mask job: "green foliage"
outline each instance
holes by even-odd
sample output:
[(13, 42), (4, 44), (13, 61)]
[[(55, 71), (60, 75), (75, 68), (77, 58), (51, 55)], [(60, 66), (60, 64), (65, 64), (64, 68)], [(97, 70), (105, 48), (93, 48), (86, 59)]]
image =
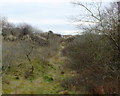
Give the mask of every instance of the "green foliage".
[(49, 76), (43, 76), (43, 77), (45, 81), (49, 81), (49, 82), (54, 80), (53, 77)]

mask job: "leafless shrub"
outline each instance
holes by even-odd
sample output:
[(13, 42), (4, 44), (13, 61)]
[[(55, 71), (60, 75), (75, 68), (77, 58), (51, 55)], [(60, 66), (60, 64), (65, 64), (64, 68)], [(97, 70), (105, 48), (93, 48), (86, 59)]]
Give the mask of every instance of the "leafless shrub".
[[(105, 82), (107, 85), (106, 78), (112, 77), (110, 78), (114, 79), (111, 81), (114, 82), (114, 80), (117, 80), (117, 73), (116, 73), (110, 69), (109, 68), (110, 64), (113, 60), (113, 56), (111, 55), (115, 52), (112, 49), (112, 47), (110, 41), (103, 35), (99, 35), (88, 33), (83, 35), (82, 35), (74, 40), (74, 41), (66, 45), (66, 46), (63, 50), (63, 56), (65, 56), (67, 57), (67, 61), (65, 66), (65, 70), (67, 68), (75, 71), (77, 76), (75, 77), (71, 77), (71, 79), (70, 79), (66, 81), (66, 80), (62, 82), (65, 88), (71, 89), (74, 85), (74, 89), (77, 90), (81, 91), (82, 90), (81, 87), (84, 87), (86, 92), (94, 94), (102, 94), (107, 93), (105, 88), (102, 88), (99, 86), (103, 86), (105, 87)], [(114, 92), (117, 93), (118, 91), (117, 82), (112, 85), (111, 84), (111, 89), (112, 90), (114, 90)], [(116, 86), (115, 91), (114, 89), (112, 86)], [(98, 87), (99, 92), (95, 91)], [(110, 92), (108, 93), (112, 93), (113, 91), (108, 91)], [(109, 78), (108, 80), (110, 80)], [(114, 66), (115, 68), (115, 65)]]

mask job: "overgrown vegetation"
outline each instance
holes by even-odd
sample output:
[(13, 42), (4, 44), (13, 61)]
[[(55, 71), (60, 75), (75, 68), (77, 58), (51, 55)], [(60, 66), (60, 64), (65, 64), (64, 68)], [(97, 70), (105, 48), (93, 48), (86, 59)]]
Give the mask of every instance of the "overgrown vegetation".
[[(60, 73), (52, 74), (55, 73), (55, 70), (61, 70), (56, 66), (62, 66), (59, 64), (55, 65), (54, 62), (55, 61), (51, 62), (51, 58), (53, 58), (52, 61), (56, 55), (57, 57), (58, 52), (60, 48), (60, 43), (62, 39), (60, 35), (59, 34), (55, 34), (51, 31), (44, 33), (40, 31), (42, 30), (35, 29), (31, 26), (26, 24), (22, 24), (17, 26), (14, 25), (9, 23), (6, 19), (3, 18), (2, 24), (3, 28), (2, 35), (3, 39), (2, 46), (3, 47), (2, 54), (3, 63), (2, 64), (3, 86), (3, 93), (6, 94), (26, 94), (24, 93), (30, 94), (28, 93), (35, 94), (58, 93), (63, 90), (62, 89), (59, 85), (60, 81), (59, 83), (57, 79), (58, 77), (56, 76)], [(35, 88), (34, 90), (30, 88)], [(59, 63), (59, 61), (56, 62)], [(47, 84), (47, 88), (46, 86)]]
[(98, 10), (99, 12), (98, 17), (93, 14), (91, 10), (89, 10), (87, 6), (84, 5), (79, 2), (76, 3), (74, 3), (83, 7), (88, 11), (89, 11), (93, 18), (99, 20), (98, 24), (95, 26), (90, 28), (84, 27), (86, 31), (84, 34), (84, 35), (78, 37), (72, 42), (71, 42), (68, 44), (67, 45), (63, 51), (63, 55), (67, 57), (67, 61), (65, 67), (66, 68), (67, 68), (74, 71), (74, 76), (70, 77), (66, 79), (62, 82), (62, 86), (66, 89), (78, 91), (76, 92), (80, 93), (99, 94), (118, 94), (120, 91), (118, 86), (120, 86), (119, 84), (120, 74), (119, 68), (120, 60), (120, 52), (119, 54), (120, 48), (119, 50), (120, 46), (119, 43), (120, 37), (118, 29), (118, 19), (117, 14), (118, 10), (116, 6), (118, 5), (115, 2), (112, 6), (112, 9), (106, 9), (105, 12), (101, 13), (100, 14), (100, 10)]
[[(93, 19), (92, 23), (98, 21), (94, 26), (90, 27), (83, 26), (81, 25), (77, 28), (83, 27), (84, 31), (82, 35), (68, 36), (67, 37), (56, 34), (51, 31), (47, 32), (43, 32), (40, 30), (36, 29), (31, 26), (27, 24), (14, 25), (10, 23), (4, 18), (2, 18), (2, 28), (3, 26), (2, 33), (3, 45), (2, 56), (3, 64), (2, 62), (3, 93), (6, 94), (119, 94), (120, 92), (119, 88), (120, 84), (119, 85), (120, 75), (120, 46), (119, 42), (120, 38), (119, 31), (118, 12), (117, 3), (112, 4), (109, 9), (105, 9), (101, 12), (100, 8), (101, 4), (97, 6), (97, 10), (99, 14), (93, 14), (91, 10), (89, 10), (83, 3), (77, 2), (73, 4), (75, 4), (83, 7), (92, 15), (88, 16)], [(90, 21), (91, 23), (91, 18)]]

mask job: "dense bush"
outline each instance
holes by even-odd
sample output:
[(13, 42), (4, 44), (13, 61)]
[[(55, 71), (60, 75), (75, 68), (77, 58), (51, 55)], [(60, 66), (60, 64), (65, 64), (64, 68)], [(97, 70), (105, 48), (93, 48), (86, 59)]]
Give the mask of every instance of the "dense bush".
[[(101, 9), (101, 3), (97, 3), (96, 6), (94, 3), (90, 3), (88, 7), (86, 3), (82, 3), (78, 1), (79, 2), (72, 3), (85, 8), (89, 15), (90, 16), (86, 16), (86, 14), (84, 14), (84, 18), (89, 22), (93, 19), (93, 22), (99, 21), (94, 25), (96, 26), (85, 26), (81, 24), (80, 27), (78, 24), (78, 28), (83, 28), (84, 31), (85, 29), (85, 33), (78, 38), (74, 39), (71, 43), (67, 44), (63, 51), (63, 55), (67, 58), (66, 63), (65, 69), (69, 69), (75, 72), (74, 75), (76, 76), (71, 77), (67, 80), (63, 80), (62, 85), (66, 88), (72, 90), (73, 86), (76, 91), (82, 92), (82, 87), (84, 87), (86, 92), (83, 93), (102, 94), (118, 94), (120, 91), (118, 86), (120, 86), (119, 84), (120, 70), (119, 72), (120, 66), (120, 46), (119, 42), (120, 38), (119, 33), (119, 25), (120, 25), (118, 21), (119, 17), (118, 15), (119, 9), (118, 10), (119, 5), (116, 3), (112, 3), (112, 5), (108, 8)], [(95, 5), (96, 9), (97, 7), (99, 8), (95, 10), (99, 13), (95, 14), (94, 11), (89, 7)], [(78, 21), (84, 21), (84, 19), (78, 18)], [(91, 19), (89, 21), (88, 17), (93, 18)]]
[[(74, 89), (76, 90), (79, 90), (80, 92), (82, 91), (82, 87), (84, 87), (84, 88), (87, 93), (102, 93), (100, 94), (109, 93), (118, 93), (117, 83), (118, 85), (117, 79), (117, 75), (118, 73), (110, 69), (110, 65), (112, 68), (116, 68), (115, 67), (113, 60), (114, 56), (112, 55), (115, 54), (112, 48), (111, 42), (103, 35), (97, 35), (90, 33), (88, 34), (84, 34), (77, 38), (72, 42), (67, 45), (66, 46), (63, 50), (63, 55), (67, 57), (67, 61), (65, 66), (65, 70), (67, 68), (72, 70), (76, 72), (76, 73), (75, 77), (68, 78), (70, 79), (66, 81), (66, 80), (62, 82), (62, 84), (65, 88), (72, 89), (74, 85)], [(105, 87), (104, 88), (100, 88), (99, 91), (100, 92), (95, 91), (101, 86)], [(108, 87), (106, 87), (107, 83), (109, 83), (112, 82), (112, 84)], [(100, 90), (104, 90), (103, 92)], [(112, 88), (111, 89), (111, 90), (108, 89)], [(114, 66), (111, 66), (112, 65)], [(105, 91), (106, 90), (108, 91)]]

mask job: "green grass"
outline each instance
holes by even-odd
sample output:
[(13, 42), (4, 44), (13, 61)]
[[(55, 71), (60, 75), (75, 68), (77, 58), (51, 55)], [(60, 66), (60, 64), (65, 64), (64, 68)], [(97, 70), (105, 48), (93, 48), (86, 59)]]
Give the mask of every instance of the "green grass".
[(29, 80), (22, 79), (18, 80), (16, 80), (12, 78), (11, 79), (9, 82), (9, 84), (5, 83), (4, 85), (3, 83), (3, 90), (5, 94), (53, 94), (57, 93), (61, 90), (63, 89), (61, 87), (60, 89), (59, 83), (55, 81), (54, 82), (43, 80), (44, 79), (40, 77), (40, 78), (35, 79), (31, 81)]
[[(72, 92), (64, 89), (60, 84), (61, 84), (62, 80), (69, 76), (70, 75), (66, 72), (64, 73), (66, 74), (61, 74), (62, 71), (66, 71), (63, 69), (64, 62), (64, 58), (60, 56), (59, 52), (59, 50), (57, 55), (51, 57), (50, 59), (46, 61), (41, 59), (35, 54), (31, 56), (30, 55), (31, 63), (31, 64), (30, 64), (28, 60), (24, 57), (25, 53), (20, 50), (23, 50), (19, 48), (22, 48), (19, 43), (15, 46), (19, 46), (17, 48), (13, 45), (15, 44), (11, 42), (4, 42), (4, 49), (3, 56), (9, 56), (7, 57), (2, 57), (7, 61), (12, 60), (10, 69), (8, 68), (9, 69), (5, 72), (3, 72), (2, 81), (2, 88), (3, 94), (59, 94), (70, 93), (70, 94), (74, 93), (74, 91)], [(34, 65), (34, 70), (33, 74), (30, 73), (31, 69), (31, 65), (32, 63), (33, 67)], [(10, 53), (10, 52), (14, 52), (13, 53), (15, 54)], [(16, 54), (17, 54), (18, 57), (16, 57)], [(10, 55), (8, 54), (12, 54), (12, 57), (11, 55)], [(17, 44), (17, 42), (14, 43)], [(14, 46), (13, 48), (11, 47)], [(39, 54), (38, 52), (37, 54)]]
[[(25, 78), (25, 76), (28, 72), (29, 74), (30, 67), (29, 63), (25, 60), (23, 64), (22, 63), (21, 67), (14, 67), (8, 70), (9, 71), (5, 74), (3, 74), (3, 93), (6, 94), (56, 94), (63, 90), (64, 89), (60, 86), (60, 82), (57, 78), (61, 75), (57, 72), (55, 72), (60, 70), (56, 70), (55, 66), (52, 65), (50, 66), (49, 62), (45, 62), (41, 60), (37, 59), (33, 59), (35, 60), (32, 60), (32, 63), (34, 67), (34, 73), (27, 78)], [(17, 79), (15, 78), (18, 77)]]

